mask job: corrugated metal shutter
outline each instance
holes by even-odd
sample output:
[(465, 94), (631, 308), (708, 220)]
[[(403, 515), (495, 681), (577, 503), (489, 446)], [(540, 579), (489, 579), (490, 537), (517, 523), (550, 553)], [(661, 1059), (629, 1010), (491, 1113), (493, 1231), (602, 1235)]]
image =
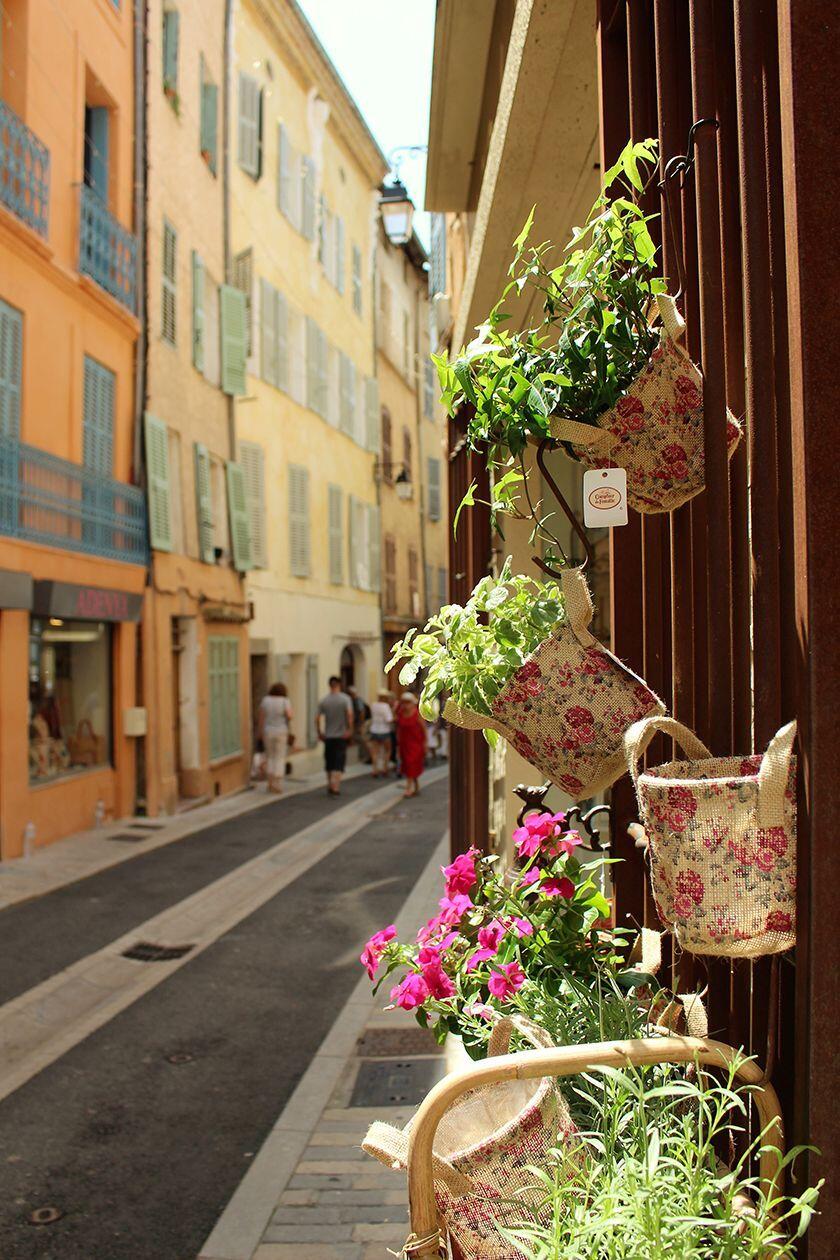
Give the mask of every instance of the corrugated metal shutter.
[(21, 312), (0, 300), (0, 436), (18, 439), (20, 428), (22, 362), (23, 352), (23, 318)]
[(192, 254), (192, 357), (193, 363), (198, 371), (203, 372), (205, 361), (205, 273), (203, 263), (197, 252), (193, 249)]
[(380, 418), (378, 382), (375, 378), (368, 378), (365, 383), (366, 414), (365, 419), (365, 445), (367, 450), (373, 453), (378, 453), (380, 440), (379, 423)]
[(85, 467), (104, 477), (111, 478), (113, 474), (113, 438), (115, 387), (116, 378), (114, 373), (92, 358), (85, 356), (84, 363), (83, 409), (83, 463)]
[(211, 482), (210, 456), (207, 447), (201, 443), (194, 443), (197, 526), (199, 556), (202, 561), (211, 564), (215, 562), (215, 536)]
[(239, 80), (238, 149), (240, 167), (255, 179), (259, 179), (261, 172), (261, 155), (262, 91), (257, 81), (240, 71)]
[(163, 227), (161, 333), (163, 339), (172, 345), (176, 345), (177, 335), (177, 233), (170, 223), (164, 219)]
[(263, 380), (273, 385), (278, 385), (277, 341), (276, 319), (277, 313), (276, 292), (267, 280), (260, 278), (261, 346), (261, 373)]
[(309, 470), (299, 465), (288, 465), (290, 571), (295, 576), (309, 576), (311, 564), (310, 557)]
[(226, 461), (226, 474), (231, 542), (235, 570), (244, 573), (253, 567), (249, 522), (248, 505), (243, 468), (235, 461)]
[(221, 371), (222, 389), (226, 394), (242, 396), (246, 393), (246, 341), (245, 296), (240, 290), (229, 285), (222, 285), (219, 290), (221, 323), (221, 347), (222, 367)]
[(247, 506), (253, 568), (264, 568), (268, 565), (265, 495), (264, 451), (262, 447), (255, 443), (242, 441), (239, 445), (240, 464), (243, 471)]
[(146, 412), (144, 420), (149, 525), (151, 546), (156, 550), (173, 551), (171, 512), (169, 461), (169, 446), (167, 426), (159, 419)]
[(344, 544), (343, 521), (343, 492), (340, 486), (329, 484), (328, 489), (329, 563), (329, 572), (330, 582), (335, 585), (343, 585), (344, 577)]
[(441, 461), (433, 457), (428, 457), (427, 462), (428, 496), (428, 518), (432, 521), (439, 521), (441, 512)]

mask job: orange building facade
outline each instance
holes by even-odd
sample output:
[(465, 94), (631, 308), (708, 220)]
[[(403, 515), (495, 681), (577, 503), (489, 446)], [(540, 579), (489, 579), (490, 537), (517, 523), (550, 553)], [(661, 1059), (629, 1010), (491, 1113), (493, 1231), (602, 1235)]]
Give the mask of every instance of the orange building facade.
[(0, 857), (11, 858), (106, 819), (134, 812), (137, 790), (137, 739), (144, 731), (145, 714), (139, 705), (138, 628), (143, 605), (148, 549), (144, 498), (136, 484), (136, 352), (138, 337), (139, 252), (135, 235), (135, 26), (132, 0), (3, 0), (0, 45)]

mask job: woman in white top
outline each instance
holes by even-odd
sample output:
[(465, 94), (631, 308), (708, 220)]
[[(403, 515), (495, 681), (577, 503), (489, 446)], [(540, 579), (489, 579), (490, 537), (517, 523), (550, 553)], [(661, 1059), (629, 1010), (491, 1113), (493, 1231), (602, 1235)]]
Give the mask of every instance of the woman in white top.
[(369, 733), (369, 750), (372, 766), (372, 778), (387, 777), (391, 751), (392, 734), (394, 723), (392, 707), (390, 701), (390, 693), (386, 690), (380, 690), (376, 699), (371, 706), (371, 715)]
[(286, 760), (290, 739), (290, 724), (293, 717), (293, 710), (287, 695), (287, 687), (282, 683), (275, 683), (260, 703), (258, 722), (258, 736), (264, 743), (267, 761), (268, 790), (278, 794), (282, 793), (285, 774)]

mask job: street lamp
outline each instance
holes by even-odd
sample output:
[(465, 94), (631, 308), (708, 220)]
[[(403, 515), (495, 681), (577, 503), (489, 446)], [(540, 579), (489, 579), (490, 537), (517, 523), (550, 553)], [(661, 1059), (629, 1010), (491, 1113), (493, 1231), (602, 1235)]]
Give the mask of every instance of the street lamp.
[[(411, 500), (413, 489), (409, 470), (406, 464), (396, 465), (388, 461), (383, 461), (377, 458), (374, 465), (374, 477), (376, 481), (386, 480), (391, 481), (396, 491), (397, 497), (402, 500)], [(399, 472), (394, 473), (395, 467), (399, 467)]]
[(390, 242), (394, 245), (403, 245), (411, 240), (414, 206), (403, 183), (395, 176), (393, 183), (382, 186), (379, 204), (384, 228)]

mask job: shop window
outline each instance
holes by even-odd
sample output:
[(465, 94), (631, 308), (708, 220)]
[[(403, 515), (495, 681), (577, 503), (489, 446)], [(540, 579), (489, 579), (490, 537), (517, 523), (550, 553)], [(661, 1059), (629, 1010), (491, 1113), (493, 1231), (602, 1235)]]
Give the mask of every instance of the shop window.
[(29, 655), (29, 779), (33, 784), (111, 764), (111, 661), (112, 627), (106, 623), (50, 619), (32, 619)]

